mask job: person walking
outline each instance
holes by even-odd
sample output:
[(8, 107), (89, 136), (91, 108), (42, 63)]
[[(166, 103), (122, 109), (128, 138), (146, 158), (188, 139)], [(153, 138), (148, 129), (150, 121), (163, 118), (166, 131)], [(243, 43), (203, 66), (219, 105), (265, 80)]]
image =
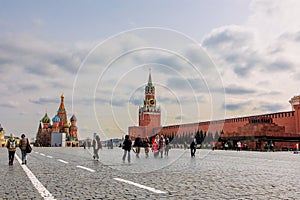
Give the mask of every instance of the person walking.
[(229, 143), (225, 142), (224, 147), (225, 150), (229, 149), (228, 148), (228, 144)]
[(154, 140), (153, 139), (152, 147), (152, 151), (154, 155), (154, 158), (157, 158), (159, 154), (159, 137), (157, 134)]
[(149, 151), (150, 143), (149, 145), (150, 142), (148, 137), (147, 136), (144, 140), (143, 144), (145, 152), (146, 158), (150, 157), (149, 156)]
[(159, 149), (161, 156), (161, 158), (163, 158), (163, 154), (165, 149), (165, 140), (163, 135), (161, 135), (159, 141)]
[(165, 149), (165, 154), (167, 157), (169, 152), (170, 146), (169, 142), (170, 144), (170, 142), (168, 137), (166, 137), (165, 140), (165, 146), (166, 144)]
[(297, 143), (295, 143), (293, 149), (294, 147), (294, 154), (298, 154), (299, 148), (299, 144)]
[(239, 140), (237, 143), (237, 151), (240, 151), (242, 146), (241, 142)]
[(136, 157), (139, 158), (140, 150), (143, 145), (142, 138), (141, 140), (140, 135), (138, 135), (134, 142), (133, 148), (134, 146), (135, 148)]
[[(126, 134), (125, 139), (123, 143), (123, 147), (122, 147), (124, 151), (123, 157), (122, 158), (123, 162), (125, 162), (126, 156), (127, 156), (128, 162), (129, 164), (130, 162), (130, 153), (132, 146), (132, 141), (130, 139), (129, 135), (127, 135)], [(127, 155), (128, 154), (128, 157)]]
[(98, 161), (99, 159), (99, 155), (98, 153), (99, 149), (102, 149), (102, 147), (99, 135), (95, 135), (97, 136), (94, 138), (92, 143), (93, 147), (93, 151), (94, 155), (93, 154), (93, 159)]
[(17, 144), (13, 133), (12, 134), (11, 132), (10, 137), (7, 141), (6, 146), (8, 150), (9, 161), (9, 165), (13, 165), (15, 153), (16, 152), (16, 148)]
[(27, 151), (27, 145), (30, 145), (30, 143), (28, 139), (29, 138), (26, 138), (25, 134), (22, 134), (21, 137), (20, 144), (19, 142), (19, 147), (21, 150), (22, 160), (22, 164), (27, 164), (27, 154), (26, 149)]
[(190, 145), (191, 155), (191, 157), (195, 157), (196, 150), (197, 146), (195, 139), (193, 139)]

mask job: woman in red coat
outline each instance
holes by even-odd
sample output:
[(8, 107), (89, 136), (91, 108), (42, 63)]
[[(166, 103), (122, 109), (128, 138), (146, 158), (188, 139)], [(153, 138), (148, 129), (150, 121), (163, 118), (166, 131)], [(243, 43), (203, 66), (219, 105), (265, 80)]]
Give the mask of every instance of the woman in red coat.
[(152, 151), (154, 154), (155, 159), (159, 154), (159, 137), (158, 134), (152, 144)]

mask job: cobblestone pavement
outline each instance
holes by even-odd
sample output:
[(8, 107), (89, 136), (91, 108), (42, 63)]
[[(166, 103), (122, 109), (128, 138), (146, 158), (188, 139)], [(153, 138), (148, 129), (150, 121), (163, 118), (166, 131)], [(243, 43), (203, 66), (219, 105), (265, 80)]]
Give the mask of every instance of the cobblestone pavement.
[[(41, 148), (34, 147), (33, 152), (29, 154), (27, 167), (31, 171), (42, 186), (54, 197), (44, 199), (300, 199), (300, 154), (294, 154), (290, 152), (249, 152), (197, 150), (195, 158), (191, 158), (188, 150), (178, 149), (171, 149), (168, 157), (154, 159), (151, 153), (149, 158), (145, 158), (143, 149), (139, 159), (131, 151), (131, 163), (123, 163), (121, 158), (123, 153), (119, 148), (100, 150), (100, 161), (94, 161), (91, 157), (90, 150), (81, 148)], [(18, 161), (16, 159), (13, 166), (8, 166), (8, 157), (6, 148), (0, 148), (0, 199), (43, 199), (39, 186), (35, 187)], [(20, 159), (20, 151), (18, 150), (17, 154)]]

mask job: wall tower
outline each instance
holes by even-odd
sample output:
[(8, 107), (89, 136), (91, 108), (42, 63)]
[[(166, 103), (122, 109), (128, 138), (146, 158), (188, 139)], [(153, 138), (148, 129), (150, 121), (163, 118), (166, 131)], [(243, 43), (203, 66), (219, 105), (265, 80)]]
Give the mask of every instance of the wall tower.
[(300, 97), (299, 95), (297, 96), (292, 97), (290, 101), (289, 101), (295, 114), (295, 131), (296, 133), (300, 133)]

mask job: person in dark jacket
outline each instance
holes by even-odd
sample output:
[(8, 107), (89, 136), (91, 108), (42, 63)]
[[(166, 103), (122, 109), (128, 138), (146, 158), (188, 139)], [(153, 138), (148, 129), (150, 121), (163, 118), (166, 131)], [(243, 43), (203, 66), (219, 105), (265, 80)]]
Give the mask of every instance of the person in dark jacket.
[(170, 142), (168, 137), (165, 137), (165, 146), (166, 144), (165, 149), (165, 154), (167, 157), (169, 152), (170, 146)]
[(191, 157), (195, 157), (196, 150), (197, 146), (195, 139), (193, 139), (190, 145), (191, 155)]
[(130, 153), (132, 146), (132, 142), (129, 137), (129, 135), (127, 135), (126, 134), (125, 139), (123, 143), (123, 147), (122, 147), (124, 151), (123, 157), (122, 159), (124, 163), (125, 161), (125, 160), (128, 153), (128, 161), (130, 164)]
[(28, 138), (27, 139), (24, 133), (23, 135), (22, 133), (20, 142), (19, 147), (21, 150), (22, 160), (22, 164), (27, 164), (27, 153), (26, 151), (27, 145), (30, 145)]
[(149, 152), (150, 142), (148, 137), (146, 137), (143, 142), (143, 144), (145, 152), (146, 158), (150, 157), (149, 156)]
[(140, 150), (143, 145), (143, 142), (140, 136), (141, 135), (138, 135), (134, 142), (133, 148), (134, 146), (135, 148), (136, 157), (139, 158)]

